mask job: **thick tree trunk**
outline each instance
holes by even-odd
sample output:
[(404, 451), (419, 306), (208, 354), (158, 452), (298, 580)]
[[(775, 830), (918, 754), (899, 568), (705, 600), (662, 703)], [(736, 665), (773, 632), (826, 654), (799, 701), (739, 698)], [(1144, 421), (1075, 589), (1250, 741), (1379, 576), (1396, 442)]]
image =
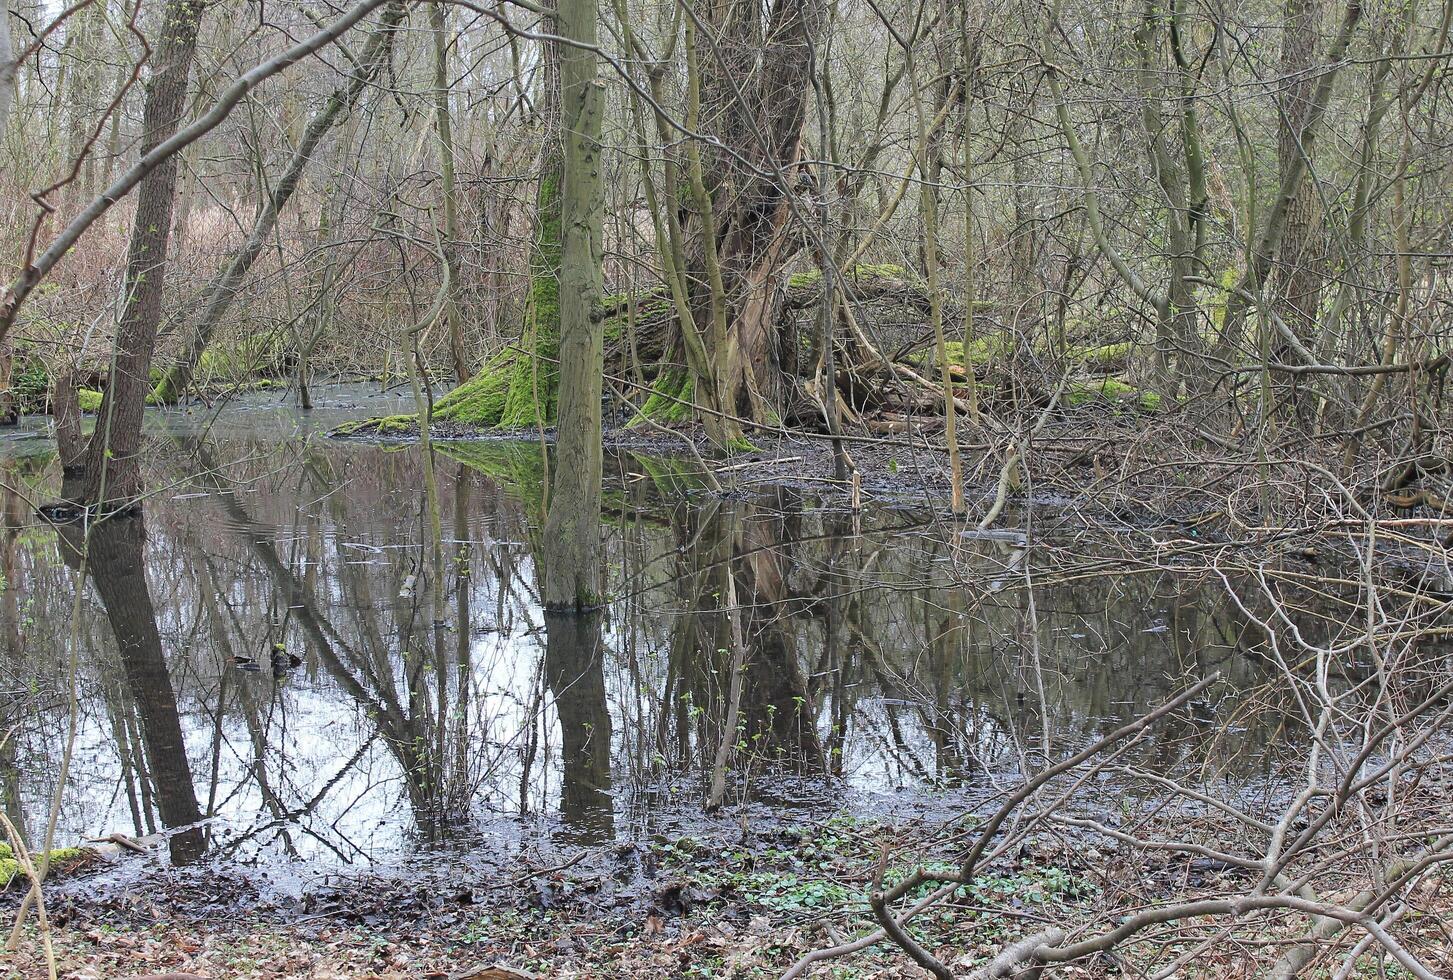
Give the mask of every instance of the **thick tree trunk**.
[(697, 221), (688, 254), (691, 260), (692, 305), (697, 324), (708, 325), (713, 318), (708, 259), (713, 256), (719, 268), (725, 319), (724, 348), (709, 351), (719, 370), (724, 409), (761, 423), (780, 413), (787, 391), (780, 360), (780, 312), (784, 286), (781, 270), (801, 246), (792, 228), (791, 186), (800, 157), (813, 65), (813, 44), (820, 30), (813, 0), (776, 0), (768, 5), (746, 0), (724, 0), (705, 11), (710, 35), (699, 44), (701, 124), (725, 149), (707, 146), (703, 168), (712, 221)]
[[(86, 453), (85, 501), (105, 507), (130, 505), (141, 493), (139, 456), (142, 416), (161, 313), (176, 184), (177, 156), (171, 155), (140, 181), (135, 218), (128, 253), (124, 304), (115, 342), (115, 356), (109, 383), (99, 409), (97, 427)], [(153, 46), (151, 78), (146, 90), (141, 151), (143, 156), (177, 132), (184, 108), (203, 4), (197, 0), (167, 0), (160, 35)]]
[[(544, 596), (547, 607), (585, 609), (600, 604), (600, 528), (603, 326), (594, 315), (601, 291), (602, 223), (603, 204), (600, 163), (602, 87), (596, 77), (596, 54), (572, 43), (561, 47), (560, 60), (564, 162), (560, 200), (562, 245), (559, 280), (560, 320), (559, 438), (543, 546), (545, 581)], [(561, 0), (556, 10), (561, 36), (593, 49), (597, 36), (596, 0)]]

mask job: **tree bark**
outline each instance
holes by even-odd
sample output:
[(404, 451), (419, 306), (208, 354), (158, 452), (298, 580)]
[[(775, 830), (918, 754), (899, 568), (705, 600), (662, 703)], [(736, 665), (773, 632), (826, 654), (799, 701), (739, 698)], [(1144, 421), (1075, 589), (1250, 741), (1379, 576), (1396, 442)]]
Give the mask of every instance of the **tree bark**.
[(450, 104), (448, 15), (449, 7), (441, 2), (430, 6), (430, 22), (434, 43), (434, 74), (435, 126), (439, 149), (442, 219), (442, 252), (448, 268), (449, 290), (444, 311), (444, 318), (448, 333), (456, 385), (465, 382), (472, 374), (470, 359), (465, 348), (458, 298), (460, 287), (460, 267), (458, 243), (457, 195), (455, 173), (455, 155)]
[(820, 18), (812, 0), (776, 0), (768, 5), (748, 0), (729, 0), (709, 5), (702, 23), (712, 34), (701, 52), (700, 103), (702, 126), (718, 141), (703, 153), (705, 186), (711, 201), (711, 221), (698, 220), (688, 252), (692, 259), (693, 304), (697, 324), (712, 322), (709, 258), (719, 267), (725, 328), (709, 353), (721, 368), (722, 409), (762, 423), (781, 410), (786, 387), (780, 361), (779, 313), (782, 296), (781, 269), (800, 248), (798, 237), (790, 233), (792, 181), (800, 156)]
[(559, 437), (543, 545), (546, 607), (583, 610), (600, 604), (600, 500), (602, 476), (601, 405), (603, 379), (603, 325), (594, 315), (601, 291), (603, 201), (600, 172), (602, 87), (596, 76), (596, 54), (581, 47), (597, 45), (596, 0), (561, 0), (556, 10), (561, 36), (580, 44), (561, 45), (560, 68), (564, 162), (560, 197), (562, 242), (559, 280), (560, 334)]
[(15, 63), (9, 23), (9, 0), (0, 0), (0, 137), (5, 132), (15, 92), (17, 68)]
[[(140, 180), (136, 213), (128, 251), (124, 306), (117, 332), (111, 376), (99, 409), (97, 427), (86, 452), (85, 502), (105, 507), (130, 505), (141, 492), (139, 456), (142, 416), (161, 313), (177, 173), (177, 157), (173, 153)], [(141, 151), (143, 157), (175, 134), (181, 122), (203, 6), (200, 0), (168, 0), (152, 57), (153, 73), (146, 90)]]
[(1313, 71), (1321, 11), (1320, 0), (1286, 0), (1280, 67), (1285, 87), (1281, 103), (1278, 136), (1278, 164), (1279, 184), (1285, 186), (1297, 166), (1309, 169), (1287, 205), (1286, 226), (1277, 258), (1277, 273), (1282, 285), (1282, 317), (1305, 343), (1313, 336), (1323, 289), (1322, 257), (1318, 246), (1320, 223), (1315, 179), (1310, 173), (1310, 145), (1303, 145), (1302, 133), (1313, 113), (1313, 97), (1317, 82)]

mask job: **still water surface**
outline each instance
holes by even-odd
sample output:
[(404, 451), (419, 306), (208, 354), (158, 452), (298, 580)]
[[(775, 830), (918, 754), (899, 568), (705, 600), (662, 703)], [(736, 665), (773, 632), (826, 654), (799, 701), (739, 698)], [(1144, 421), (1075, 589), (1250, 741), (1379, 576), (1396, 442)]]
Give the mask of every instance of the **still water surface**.
[[(510, 833), (594, 842), (651, 832), (668, 813), (819, 817), (839, 812), (942, 816), (990, 795), (1045, 745), (1074, 746), (1159, 703), (1192, 675), (1219, 668), (1227, 679), (1218, 699), (1267, 680), (1221, 583), (1167, 573), (1054, 575), (1049, 556), (1006, 540), (967, 539), (912, 494), (877, 500), (857, 519), (809, 489), (759, 486), (713, 497), (681, 462), (625, 453), (608, 458), (604, 525), (611, 604), (598, 618), (558, 618), (541, 613), (534, 564), (545, 459), (537, 445), (494, 441), (437, 444), (446, 568), (442, 583), (432, 578), (422, 456), (417, 446), (346, 443), (322, 437), (339, 420), (396, 409), (389, 398), (349, 388), (331, 390), (312, 414), (297, 413), (275, 395), (154, 419), (145, 517), (111, 522), (95, 531), (79, 596), (75, 534), (42, 522), (33, 505), (55, 497), (60, 476), (42, 426), (32, 422), (4, 436), (0, 688), (0, 785), (7, 811), (34, 836), (41, 834), (66, 745), (69, 665), (74, 651), (81, 714), (57, 840), (202, 826), (171, 837), (171, 856), (338, 866), (387, 862), (428, 843)], [(1212, 704), (1169, 722), (1133, 750), (1135, 761), (1261, 792), (1270, 785), (1285, 720), (1269, 706), (1218, 719)], [(1061, 543), (1058, 553), (1092, 554), (1090, 538)], [(435, 623), (434, 589), (444, 590), (443, 621)]]

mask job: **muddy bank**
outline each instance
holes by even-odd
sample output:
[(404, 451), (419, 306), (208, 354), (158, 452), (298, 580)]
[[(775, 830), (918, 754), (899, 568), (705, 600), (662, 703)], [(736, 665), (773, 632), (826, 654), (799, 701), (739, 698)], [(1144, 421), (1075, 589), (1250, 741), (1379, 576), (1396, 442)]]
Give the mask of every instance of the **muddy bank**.
[[(925, 823), (831, 819), (755, 830), (723, 820), (712, 832), (658, 838), (637, 844), (531, 849), (483, 860), (477, 852), (437, 851), (393, 872), (330, 876), (289, 897), (269, 873), (220, 868), (171, 868), (128, 874), (115, 870), (51, 887), (48, 903), (58, 934), (63, 975), (81, 978), (127, 977), (151, 970), (185, 970), (237, 980), (251, 978), (468, 976), (471, 969), (506, 967), (528, 976), (662, 977), (687, 976), (776, 977), (809, 950), (864, 932), (869, 924), (866, 902), (875, 863), (883, 847), (894, 848), (896, 873), (905, 873), (910, 863), (946, 859), (950, 854)], [(1103, 894), (1103, 881), (1083, 854), (1046, 840), (966, 891), (963, 900), (924, 924), (928, 934), (947, 942), (971, 929), (987, 941), (1008, 937), (1050, 914), (1085, 913)], [(913, 976), (890, 949), (866, 950), (840, 976)], [(28, 942), (19, 962), (20, 977), (42, 969), (37, 942)]]

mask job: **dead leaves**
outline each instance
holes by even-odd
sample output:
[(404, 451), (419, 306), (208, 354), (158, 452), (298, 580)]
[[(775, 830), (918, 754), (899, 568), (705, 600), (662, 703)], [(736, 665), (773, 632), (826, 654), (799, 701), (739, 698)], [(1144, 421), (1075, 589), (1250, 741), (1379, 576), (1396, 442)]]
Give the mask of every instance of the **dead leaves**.
[(440, 973), (433, 973), (425, 974), (424, 980), (539, 980), (539, 975), (498, 964), (477, 969), (452, 974)]

